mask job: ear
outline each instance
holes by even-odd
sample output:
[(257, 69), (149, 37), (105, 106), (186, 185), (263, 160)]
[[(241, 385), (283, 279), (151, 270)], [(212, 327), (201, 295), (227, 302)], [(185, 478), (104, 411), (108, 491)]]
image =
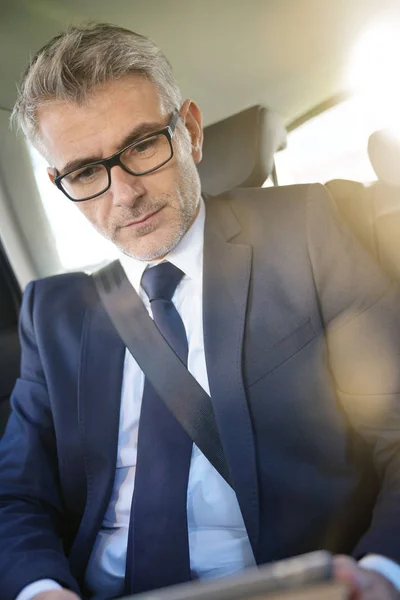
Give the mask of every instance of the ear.
[(180, 115), (190, 135), (192, 146), (192, 157), (196, 165), (201, 161), (202, 157), (203, 134), (202, 115), (198, 106), (194, 101), (187, 99), (183, 104), (180, 111)]
[(54, 184), (54, 180), (56, 176), (56, 169), (53, 167), (47, 167), (47, 173), (50, 180), (52, 184)]

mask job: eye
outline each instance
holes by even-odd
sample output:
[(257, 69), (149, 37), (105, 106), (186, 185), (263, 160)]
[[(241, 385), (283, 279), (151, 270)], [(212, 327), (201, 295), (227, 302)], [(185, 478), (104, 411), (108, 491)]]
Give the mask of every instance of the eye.
[(87, 183), (95, 180), (99, 176), (101, 175), (105, 168), (101, 165), (93, 166), (88, 166), (81, 169), (75, 171), (68, 176), (70, 183), (78, 182), (83, 183)]
[(146, 156), (153, 153), (153, 152), (156, 148), (157, 142), (157, 136), (154, 137), (150, 138), (149, 138), (132, 147), (131, 152), (136, 154), (137, 155), (142, 156)]

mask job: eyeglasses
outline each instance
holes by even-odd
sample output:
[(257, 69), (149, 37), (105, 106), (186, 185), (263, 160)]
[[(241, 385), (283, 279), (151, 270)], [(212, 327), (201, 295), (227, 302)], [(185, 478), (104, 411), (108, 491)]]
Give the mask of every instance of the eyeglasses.
[(71, 201), (78, 202), (89, 200), (101, 195), (111, 187), (111, 168), (117, 165), (130, 174), (140, 176), (150, 173), (160, 168), (172, 159), (174, 154), (172, 140), (178, 119), (180, 114), (175, 111), (166, 127), (160, 130), (139, 139), (108, 158), (86, 164), (54, 178), (54, 183)]

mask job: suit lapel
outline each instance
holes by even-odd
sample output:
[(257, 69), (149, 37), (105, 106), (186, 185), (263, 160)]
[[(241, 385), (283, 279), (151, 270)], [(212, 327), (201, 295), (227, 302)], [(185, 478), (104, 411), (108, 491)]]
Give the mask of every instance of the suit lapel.
[(84, 456), (87, 481), (87, 499), (85, 509), (79, 530), (71, 550), (70, 561), (72, 571), (78, 579), (82, 576), (111, 495), (116, 465), (122, 380), (125, 348), (100, 303), (87, 310), (82, 337), (79, 380), (78, 400), (79, 431)]
[[(205, 354), (212, 401), (226, 458), (230, 469), (233, 486), (236, 492), (253, 551), (256, 555), (259, 529), (259, 504), (257, 471), (253, 432), (242, 376), (242, 354), (247, 302), (251, 270), (252, 250), (251, 246), (228, 243), (226, 240), (231, 238), (240, 231), (240, 227), (230, 207), (213, 206), (213, 201), (207, 207), (204, 247), (203, 315)], [(219, 227), (215, 226), (219, 220)]]

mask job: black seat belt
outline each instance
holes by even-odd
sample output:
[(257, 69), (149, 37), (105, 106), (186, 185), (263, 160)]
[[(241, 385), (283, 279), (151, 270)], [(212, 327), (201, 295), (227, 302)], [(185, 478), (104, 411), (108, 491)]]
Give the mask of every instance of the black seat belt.
[(172, 350), (149, 315), (143, 303), (127, 278), (119, 261), (114, 261), (92, 275), (102, 303), (121, 339), (170, 411), (196, 445), (232, 488), (229, 471), (221, 443), (211, 399)]

